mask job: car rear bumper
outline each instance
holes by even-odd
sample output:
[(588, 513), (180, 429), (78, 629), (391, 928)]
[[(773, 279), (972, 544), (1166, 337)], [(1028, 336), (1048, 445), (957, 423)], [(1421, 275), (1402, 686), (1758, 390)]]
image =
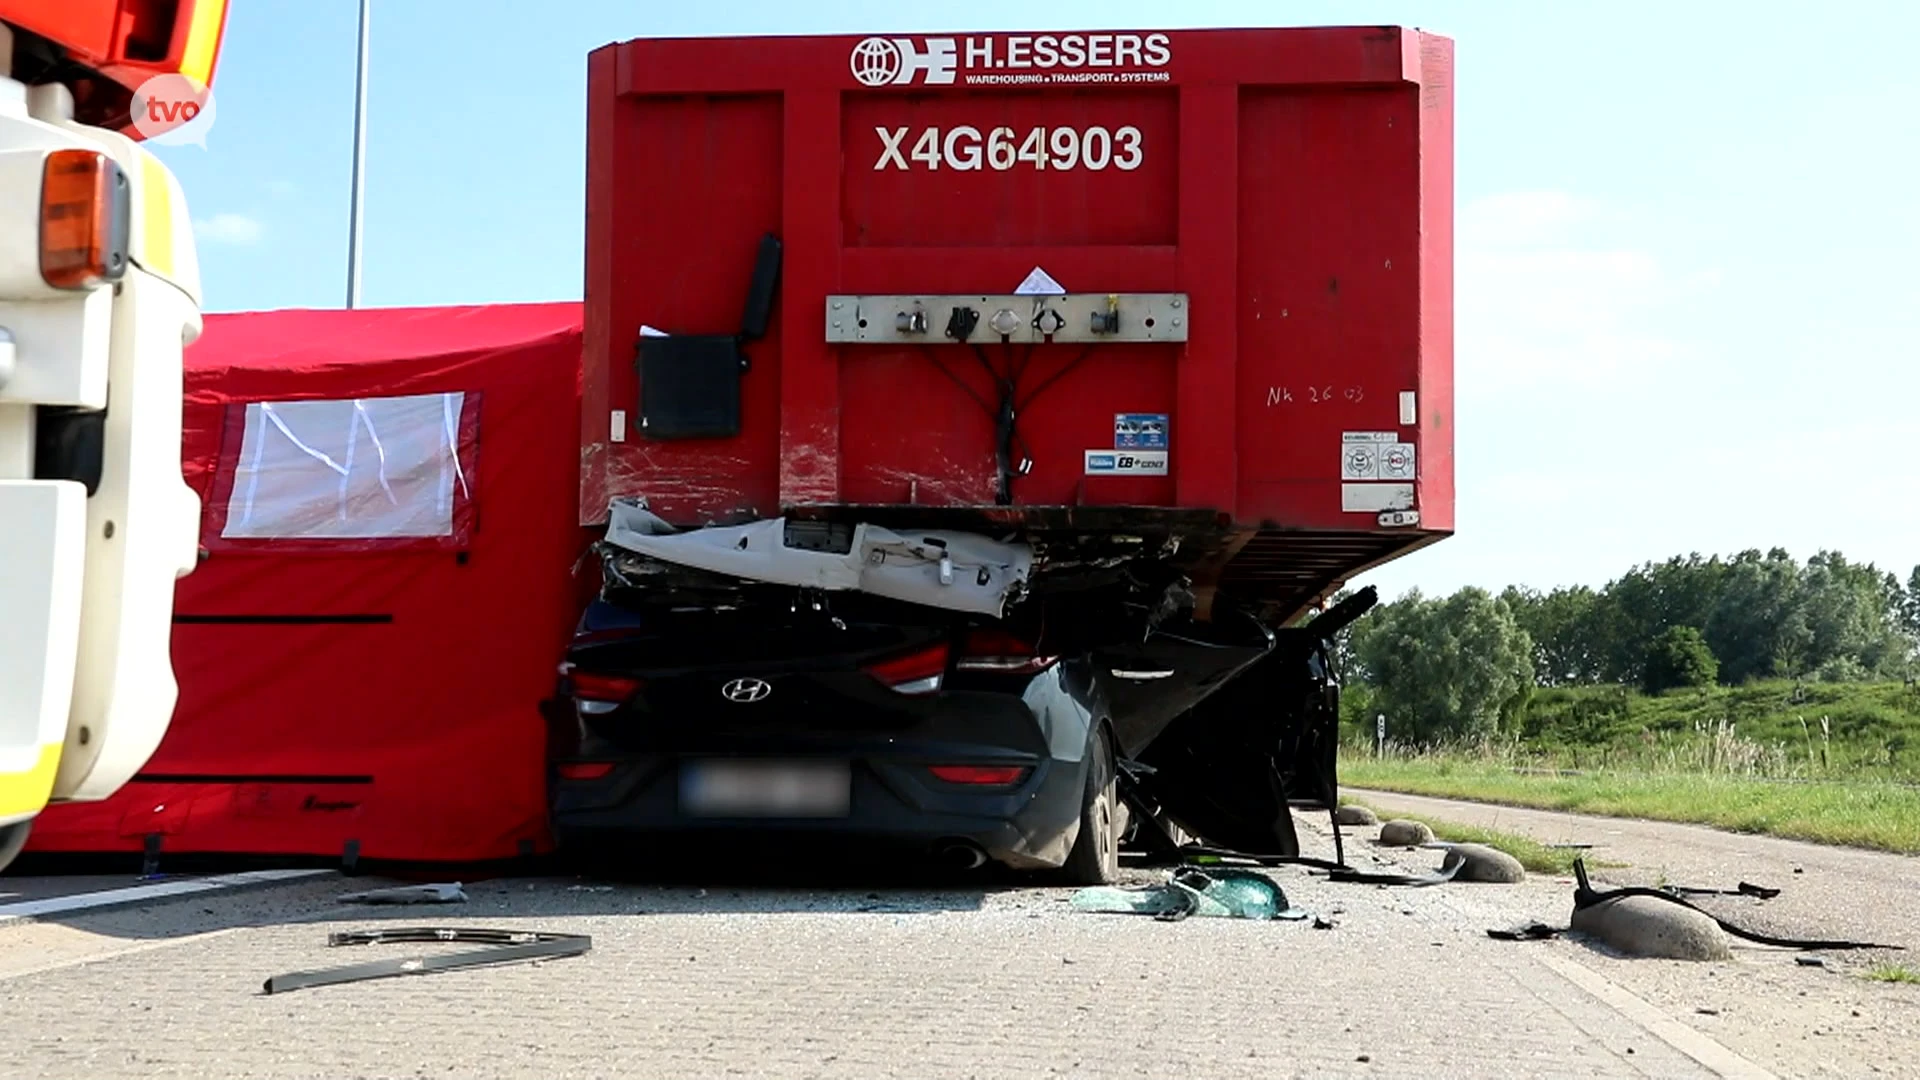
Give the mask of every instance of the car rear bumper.
[[(552, 827), (561, 846), (598, 847), (639, 839), (757, 838), (836, 839), (905, 847), (931, 853), (955, 843), (977, 847), (989, 859), (1015, 869), (1049, 869), (1063, 863), (1076, 838), (1086, 783), (1086, 762), (992, 746), (871, 735), (836, 739), (755, 739), (750, 745), (717, 739), (711, 746), (593, 757), (612, 767), (605, 775), (585, 780), (552, 775)], [(694, 812), (687, 807), (683, 781), (690, 765), (743, 760), (794, 763), (845, 763), (849, 784), (845, 808), (802, 814), (732, 815)], [(929, 765), (1022, 765), (1030, 771), (1013, 786), (984, 788), (942, 781), (929, 772)]]

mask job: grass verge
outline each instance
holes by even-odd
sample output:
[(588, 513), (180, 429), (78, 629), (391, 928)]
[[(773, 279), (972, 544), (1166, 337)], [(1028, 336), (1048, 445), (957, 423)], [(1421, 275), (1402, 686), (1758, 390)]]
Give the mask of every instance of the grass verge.
[(1728, 830), (1920, 855), (1920, 787), (1873, 781), (1785, 783), (1711, 775), (1593, 772), (1576, 775), (1522, 774), (1500, 765), (1444, 756), (1377, 760), (1346, 756), (1341, 763), (1341, 782), (1357, 787), (1544, 809), (1708, 825)]
[[(1473, 843), (1497, 849), (1513, 856), (1530, 872), (1558, 875), (1572, 874), (1573, 861), (1582, 854), (1582, 850), (1553, 848), (1524, 836), (1388, 810), (1375, 806), (1368, 806), (1385, 821), (1392, 819), (1420, 821), (1428, 825), (1438, 840), (1459, 843)], [(1369, 805), (1363, 800), (1343, 798), (1339, 801), (1358, 805)]]
[(1865, 977), (1872, 980), (1891, 983), (1899, 983), (1920, 985), (1920, 971), (1902, 964), (1881, 964), (1870, 969), (1865, 973)]

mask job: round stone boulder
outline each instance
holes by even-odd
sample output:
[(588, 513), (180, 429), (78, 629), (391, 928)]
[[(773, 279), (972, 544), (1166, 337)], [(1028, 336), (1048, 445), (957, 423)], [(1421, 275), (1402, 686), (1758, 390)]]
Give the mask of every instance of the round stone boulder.
[(1341, 826), (1372, 826), (1380, 823), (1377, 815), (1369, 807), (1358, 805), (1340, 805), (1335, 812), (1335, 819)]
[(1399, 819), (1387, 821), (1382, 827), (1378, 842), (1383, 846), (1410, 847), (1432, 842), (1435, 838), (1431, 828), (1423, 822)]
[(1608, 900), (1573, 912), (1570, 928), (1628, 956), (1697, 961), (1722, 961), (1732, 959), (1727, 937), (1713, 919), (1700, 912), (1675, 904), (1645, 896), (1631, 896)]
[(1525, 880), (1524, 866), (1512, 855), (1489, 846), (1467, 843), (1449, 845), (1442, 866), (1443, 871), (1459, 866), (1452, 880), (1462, 882), (1517, 883)]

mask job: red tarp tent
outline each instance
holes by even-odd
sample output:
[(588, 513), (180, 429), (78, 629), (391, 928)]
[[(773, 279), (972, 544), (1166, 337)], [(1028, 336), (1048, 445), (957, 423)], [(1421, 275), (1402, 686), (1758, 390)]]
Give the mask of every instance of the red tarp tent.
[(35, 824), (30, 851), (135, 851), (157, 833), (164, 851), (320, 855), (406, 860), (485, 860), (545, 849), (545, 725), (539, 710), (586, 589), (573, 571), (590, 538), (577, 524), (577, 408), (582, 326), (579, 303), (418, 309), (266, 312), (208, 316), (204, 335), (186, 352), (185, 476), (203, 500), (201, 565), (178, 585), (172, 653), (181, 693), (169, 734), (138, 778), (106, 802), (51, 806)]

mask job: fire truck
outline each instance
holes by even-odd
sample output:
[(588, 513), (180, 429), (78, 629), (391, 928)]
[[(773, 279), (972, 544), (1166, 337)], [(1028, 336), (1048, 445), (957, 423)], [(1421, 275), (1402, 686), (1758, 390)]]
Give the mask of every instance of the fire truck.
[(177, 694), (169, 647), (175, 581), (195, 567), (198, 500), (181, 475), (182, 359), (201, 327), (201, 289), (187, 205), (177, 178), (142, 143), (135, 107), (153, 78), (210, 90), (225, 24), (225, 0), (0, 0), (0, 868), (21, 851), (35, 817), (51, 802), (106, 799), (148, 761), (169, 726)]

